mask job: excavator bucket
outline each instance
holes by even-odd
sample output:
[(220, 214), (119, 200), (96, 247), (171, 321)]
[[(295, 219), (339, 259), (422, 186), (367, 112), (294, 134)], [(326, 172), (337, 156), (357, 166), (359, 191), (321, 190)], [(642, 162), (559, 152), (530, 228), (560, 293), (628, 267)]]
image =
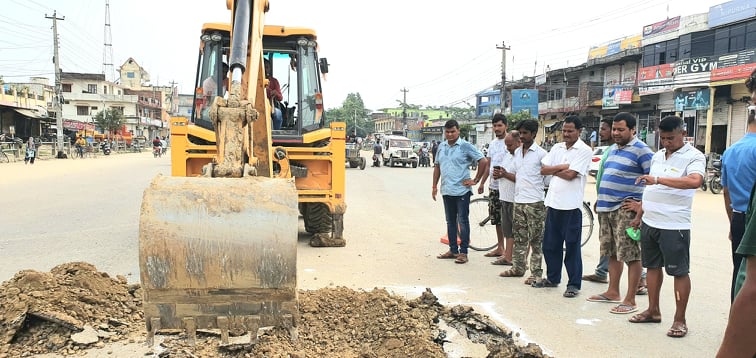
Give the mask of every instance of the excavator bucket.
[(298, 318), (296, 302), (296, 254), (298, 221), (297, 194), (293, 179), (274, 179), (261, 177), (223, 178), (158, 176), (144, 192), (139, 226), (139, 256), (142, 286), (144, 291), (144, 310), (149, 342), (159, 330), (185, 330), (192, 342), (198, 329), (218, 330), (224, 343), (228, 343), (229, 337), (250, 336), (254, 342), (259, 326), (281, 326), (295, 329)]

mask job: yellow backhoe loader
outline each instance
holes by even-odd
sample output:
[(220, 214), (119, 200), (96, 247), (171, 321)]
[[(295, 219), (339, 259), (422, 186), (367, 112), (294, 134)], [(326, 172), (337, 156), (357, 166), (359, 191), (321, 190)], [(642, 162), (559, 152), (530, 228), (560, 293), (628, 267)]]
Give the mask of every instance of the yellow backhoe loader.
[(328, 71), (326, 59), (318, 59), (316, 37), (313, 30), (264, 25), (264, 16), (268, 9), (268, 0), (226, 0), (232, 16), (231, 24), (204, 24), (202, 31), (193, 111), (190, 118), (171, 118), (172, 176), (156, 178), (145, 191), (140, 215), (139, 256), (148, 339), (162, 329), (182, 329), (192, 341), (198, 329), (219, 329), (223, 343), (229, 343), (230, 337), (247, 335), (254, 341), (258, 327), (271, 325), (295, 328), (298, 318), (296, 302), (296, 255), (298, 236), (298, 213), (303, 216), (306, 230), (312, 234), (310, 246), (343, 246), (345, 134), (345, 123), (326, 123), (322, 101), (321, 76)]

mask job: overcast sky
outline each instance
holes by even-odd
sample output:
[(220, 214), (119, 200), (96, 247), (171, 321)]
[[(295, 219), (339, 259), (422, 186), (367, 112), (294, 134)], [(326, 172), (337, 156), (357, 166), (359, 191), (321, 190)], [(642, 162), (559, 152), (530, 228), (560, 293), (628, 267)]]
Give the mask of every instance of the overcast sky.
[[(547, 65), (553, 69), (585, 63), (590, 47), (623, 37), (640, 34), (643, 26), (671, 17), (707, 12), (709, 7), (724, 2), (703, 0), (580, 1), (408, 0), (365, 1), (361, 0), (270, 0), (271, 8), (265, 23), (314, 28), (318, 32), (321, 57), (326, 57), (332, 65), (323, 89), (326, 108), (339, 107), (349, 93), (359, 93), (370, 110), (396, 106), (407, 88), (407, 103), (425, 106), (458, 105), (473, 101), (474, 94), (500, 81), (502, 51), (496, 48), (504, 41), (510, 49), (507, 53), (507, 79), (542, 73)], [(26, 82), (30, 76), (53, 77), (52, 19), (53, 11), (66, 19), (58, 22), (61, 68), (67, 72), (102, 73), (105, 36), (105, 0), (3, 0), (0, 15), (0, 71), (6, 82)], [(131, 56), (150, 73), (153, 84), (165, 85), (177, 81), (180, 93), (192, 93), (201, 23), (230, 21), (224, 0), (110, 0), (111, 43), (115, 70)]]

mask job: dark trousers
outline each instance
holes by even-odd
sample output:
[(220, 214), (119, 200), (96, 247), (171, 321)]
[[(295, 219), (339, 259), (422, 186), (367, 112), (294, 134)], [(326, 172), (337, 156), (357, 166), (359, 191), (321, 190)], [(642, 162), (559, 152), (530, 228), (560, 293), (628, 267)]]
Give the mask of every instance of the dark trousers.
[[(452, 196), (444, 195), (443, 200), (447, 225), (447, 232), (450, 251), (453, 253), (463, 253), (467, 255), (470, 238), (469, 207), (471, 192), (461, 196)], [(456, 239), (459, 236), (462, 245), (458, 246)], [(459, 227), (459, 235), (458, 234)]]
[(567, 287), (581, 288), (582, 276), (581, 238), (582, 228), (582, 214), (580, 209), (566, 210), (559, 210), (548, 207), (545, 224), (543, 243), (543, 254), (547, 269), (547, 279), (556, 284), (561, 283), (562, 263), (563, 258), (568, 277)]
[(737, 276), (742, 260), (745, 256), (740, 254), (737, 254), (736, 251), (742, 240), (745, 229), (745, 213), (732, 212), (732, 219), (730, 224), (731, 242), (731, 249), (733, 264), (733, 268), (731, 286), (731, 304), (734, 300), (734, 289)]

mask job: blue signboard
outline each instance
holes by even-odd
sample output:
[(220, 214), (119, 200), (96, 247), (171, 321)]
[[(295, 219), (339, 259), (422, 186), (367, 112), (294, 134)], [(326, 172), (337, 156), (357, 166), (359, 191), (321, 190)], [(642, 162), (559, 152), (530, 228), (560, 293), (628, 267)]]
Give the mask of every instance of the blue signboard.
[(756, 16), (756, 0), (734, 0), (710, 7), (708, 18), (708, 23), (709, 27), (714, 27), (734, 22)]
[(530, 89), (526, 89), (524, 90), (512, 90), (512, 114), (515, 114), (524, 111), (532, 116), (532, 117), (537, 118), (538, 114), (538, 90)]

